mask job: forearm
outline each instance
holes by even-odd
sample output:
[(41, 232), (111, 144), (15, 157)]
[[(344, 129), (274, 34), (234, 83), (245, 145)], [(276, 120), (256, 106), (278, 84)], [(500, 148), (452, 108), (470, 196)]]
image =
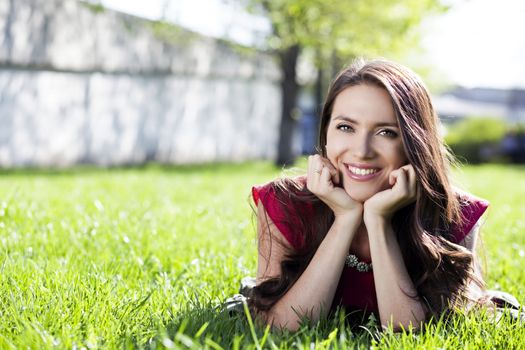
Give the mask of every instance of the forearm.
[(341, 274), (348, 251), (354, 235), (362, 219), (356, 216), (336, 219), (305, 270), (287, 293), (266, 314), (266, 322), (275, 326), (294, 330), (298, 328), (301, 317), (306, 316), (314, 322), (329, 311)]
[(381, 324), (385, 326), (392, 324), (395, 329), (402, 327), (407, 327), (411, 324), (416, 327), (425, 319), (425, 309), (422, 301), (418, 298), (416, 290), (405, 265), (397, 239), (390, 224), (381, 220), (376, 220), (368, 227), (372, 261), (374, 265), (373, 272)]

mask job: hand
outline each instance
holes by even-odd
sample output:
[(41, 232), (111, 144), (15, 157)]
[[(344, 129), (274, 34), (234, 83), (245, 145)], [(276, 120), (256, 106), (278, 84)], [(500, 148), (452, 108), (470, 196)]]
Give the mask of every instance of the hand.
[(392, 188), (379, 192), (364, 202), (364, 218), (365, 224), (375, 219), (390, 220), (394, 213), (398, 210), (415, 201), (417, 192), (416, 177), (414, 169), (412, 165), (407, 165), (391, 172), (389, 176), (389, 183)]
[(349, 214), (362, 216), (362, 204), (355, 201), (350, 197), (342, 187), (339, 187), (340, 177), (339, 172), (328, 159), (324, 158), (319, 155), (314, 155), (308, 157), (307, 188), (327, 205), (330, 207), (336, 217), (343, 216)]

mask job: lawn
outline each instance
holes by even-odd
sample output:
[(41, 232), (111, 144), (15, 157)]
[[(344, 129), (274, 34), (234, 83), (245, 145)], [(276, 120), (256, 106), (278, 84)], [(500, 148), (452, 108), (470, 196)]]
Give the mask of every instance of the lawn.
[[(251, 185), (268, 181), (282, 173), (267, 163), (249, 163), (237, 165), (217, 165), (178, 167), (149, 166), (142, 168), (104, 170), (88, 168), (61, 171), (27, 170), (3, 172), (0, 176), (0, 294), (0, 348), (76, 348), (225, 348), (346, 348), (350, 346), (365, 348), (525, 348), (525, 326), (503, 318), (496, 322), (481, 312), (467, 316), (459, 315), (447, 323), (439, 322), (418, 333), (380, 332), (371, 325), (351, 330), (338, 317), (314, 326), (304, 327), (296, 334), (266, 333), (264, 329), (252, 329), (243, 314), (230, 316), (222, 312), (219, 303), (236, 292), (241, 277), (255, 274), (256, 261), (255, 224), (249, 196)], [(489, 288), (506, 290), (525, 302), (525, 218), (525, 167), (487, 166), (466, 167), (455, 175), (464, 188), (490, 201), (491, 205), (483, 231), (483, 253)]]

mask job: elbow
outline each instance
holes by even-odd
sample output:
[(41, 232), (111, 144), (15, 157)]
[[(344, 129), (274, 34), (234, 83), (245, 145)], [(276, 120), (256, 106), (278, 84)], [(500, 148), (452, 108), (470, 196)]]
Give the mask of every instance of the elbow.
[(392, 331), (395, 333), (399, 333), (407, 331), (416, 331), (420, 329), (422, 324), (418, 323), (406, 322), (408, 323), (399, 323), (396, 325), (392, 325)]
[(411, 320), (409, 321), (401, 321), (385, 322), (381, 322), (381, 327), (382, 325), (383, 330), (392, 329), (393, 332), (398, 333), (406, 331), (411, 331), (409, 330), (415, 331), (419, 330), (421, 328), (422, 322), (420, 321), (415, 321)]
[(261, 310), (257, 311), (259, 324), (265, 327), (269, 326), (273, 329), (291, 332), (295, 332), (301, 329), (302, 325), (316, 323), (322, 314), (322, 308), (307, 308), (296, 305), (292, 305), (281, 299), (268, 310)]
[(295, 315), (289, 315), (283, 314), (274, 308), (263, 312), (259, 312), (259, 322), (263, 324), (264, 327), (269, 326), (273, 329), (284, 331), (295, 332), (299, 330), (300, 326), (300, 319)]
[(385, 319), (381, 317), (381, 327), (385, 330), (391, 328), (393, 332), (399, 333), (398, 332), (410, 331), (415, 331), (419, 330), (422, 326), (425, 319), (425, 315), (414, 315), (406, 315), (403, 317), (398, 317), (391, 315), (389, 319)]

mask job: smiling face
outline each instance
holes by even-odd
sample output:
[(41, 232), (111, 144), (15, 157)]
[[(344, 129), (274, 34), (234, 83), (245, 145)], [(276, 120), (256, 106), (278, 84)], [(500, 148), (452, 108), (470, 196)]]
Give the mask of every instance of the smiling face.
[(389, 94), (385, 89), (369, 84), (362, 84), (348, 87), (338, 94), (335, 99), (326, 135), (326, 156), (340, 172), (343, 188), (356, 201), (363, 202), (378, 192), (390, 188), (389, 181), (389, 174), (407, 163), (407, 158), (404, 150), (399, 127)]

